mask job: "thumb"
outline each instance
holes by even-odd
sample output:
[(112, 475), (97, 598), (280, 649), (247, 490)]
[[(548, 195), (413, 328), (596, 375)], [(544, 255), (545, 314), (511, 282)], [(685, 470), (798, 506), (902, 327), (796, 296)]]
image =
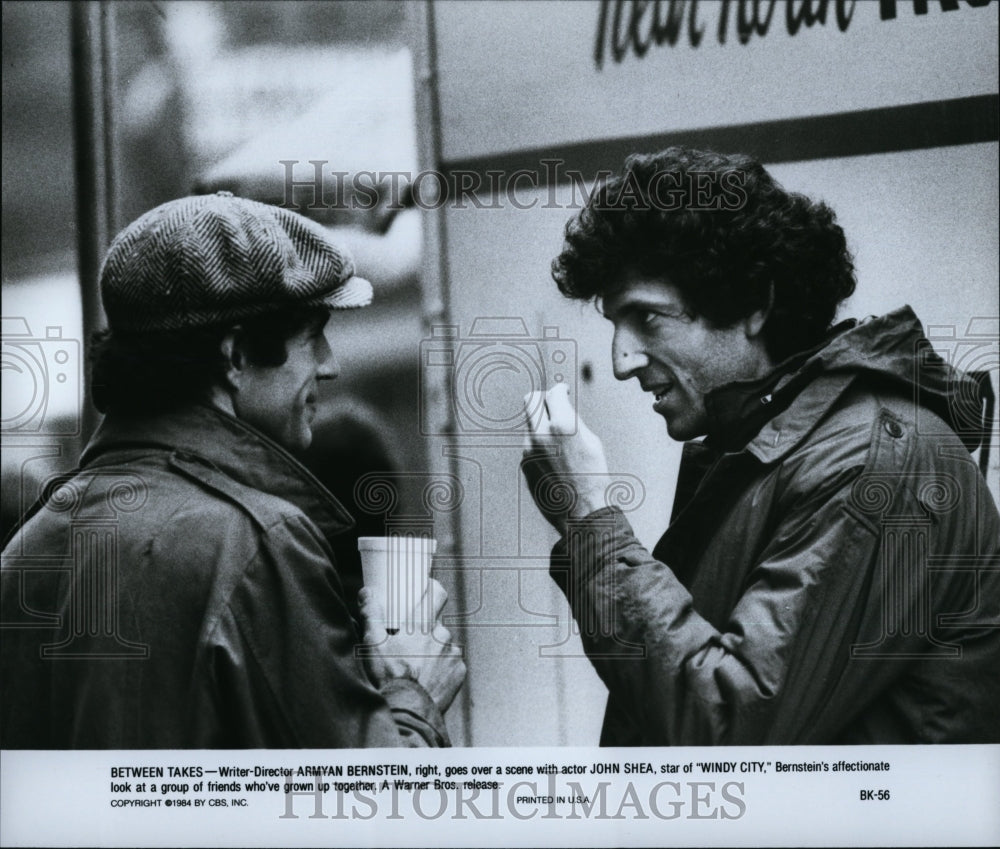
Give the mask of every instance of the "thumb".
[(562, 435), (570, 435), (576, 431), (577, 414), (573, 403), (569, 397), (569, 386), (562, 382), (557, 384), (546, 393), (545, 398), (546, 406), (549, 413), (551, 432)]
[(364, 634), (365, 642), (374, 644), (381, 643), (387, 636), (385, 625), (386, 618), (384, 608), (369, 587), (363, 587), (359, 593), (358, 598), (361, 614), (364, 621)]

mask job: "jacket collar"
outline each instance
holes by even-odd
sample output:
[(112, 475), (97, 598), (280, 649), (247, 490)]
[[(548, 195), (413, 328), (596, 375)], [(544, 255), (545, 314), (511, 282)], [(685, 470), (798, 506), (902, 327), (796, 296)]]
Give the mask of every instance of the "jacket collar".
[(164, 451), (194, 459), (215, 468), (241, 484), (285, 499), (301, 509), (328, 538), (354, 527), (354, 519), (338, 500), (289, 452), (258, 430), (236, 418), (209, 406), (195, 405), (184, 409), (150, 417), (136, 418), (107, 416), (100, 425), (81, 457), (81, 467), (96, 466), (112, 461), (123, 452), (140, 454), (152, 451)]
[[(856, 379), (863, 376), (898, 386), (901, 390), (912, 394), (919, 383), (923, 402), (947, 416), (955, 386), (967, 379), (941, 362), (941, 368), (914, 373), (920, 346), (929, 344), (911, 307), (905, 306), (883, 316), (860, 322), (849, 320), (835, 327), (821, 345), (787, 359), (762, 380), (732, 383), (710, 392), (705, 399), (710, 424), (706, 444), (724, 451), (747, 450), (764, 463), (780, 460), (807, 436)], [(962, 386), (974, 396), (976, 390)]]

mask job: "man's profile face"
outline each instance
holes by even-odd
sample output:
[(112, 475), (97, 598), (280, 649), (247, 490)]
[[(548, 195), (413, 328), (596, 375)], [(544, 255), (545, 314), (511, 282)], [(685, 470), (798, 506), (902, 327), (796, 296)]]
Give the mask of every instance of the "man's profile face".
[(239, 391), (233, 400), (234, 410), (238, 417), (257, 428), (287, 449), (297, 452), (308, 448), (312, 440), (311, 424), (315, 416), (319, 381), (337, 378), (339, 370), (324, 331), (329, 316), (321, 315), (286, 341), (287, 359), (279, 366), (245, 365), (245, 376)]
[(601, 312), (615, 325), (612, 355), (615, 376), (622, 381), (634, 377), (653, 398), (653, 409), (666, 420), (669, 435), (680, 442), (704, 435), (709, 427), (704, 398), (711, 390), (730, 382), (763, 376), (772, 366), (759, 343), (748, 338), (743, 321), (730, 328), (719, 329), (710, 326), (701, 316), (691, 316), (678, 289), (663, 278), (650, 278), (628, 269), (622, 276), (622, 286), (602, 301)]

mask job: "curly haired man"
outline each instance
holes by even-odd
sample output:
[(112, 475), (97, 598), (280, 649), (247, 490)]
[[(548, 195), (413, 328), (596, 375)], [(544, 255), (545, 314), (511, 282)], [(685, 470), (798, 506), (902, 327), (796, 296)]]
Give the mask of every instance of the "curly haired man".
[[(595, 301), (614, 329), (611, 357), (617, 379), (638, 379), (674, 440), (686, 441), (671, 524), (650, 554), (637, 540), (625, 516), (602, 500), (607, 466), (600, 440), (576, 419), (565, 390), (532, 399), (531, 444), (522, 466), (537, 504), (562, 537), (552, 554), (551, 574), (567, 596), (590, 658), (610, 692), (601, 743), (607, 745), (798, 744), (998, 741), (1000, 732), (1000, 516), (971, 454), (980, 436), (969, 432), (963, 399), (979, 399), (977, 386), (936, 357), (909, 306), (870, 321), (832, 324), (839, 304), (855, 290), (854, 268), (843, 233), (828, 206), (786, 191), (750, 157), (672, 148), (655, 155), (630, 157), (622, 174), (602, 185), (567, 227), (564, 250), (553, 263), (553, 276), (565, 296)], [(576, 491), (558, 511), (538, 495), (543, 478)]]

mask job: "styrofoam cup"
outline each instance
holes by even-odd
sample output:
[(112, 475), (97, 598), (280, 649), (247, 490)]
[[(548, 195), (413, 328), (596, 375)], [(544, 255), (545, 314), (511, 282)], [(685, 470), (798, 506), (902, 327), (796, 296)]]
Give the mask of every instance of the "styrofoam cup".
[(427, 630), (433, 628), (431, 610), (421, 610), (421, 604), (429, 585), (432, 557), (436, 549), (436, 540), (426, 537), (396, 535), (385, 537), (359, 537), (358, 547), (361, 557), (364, 585), (372, 591), (383, 606), (386, 616), (384, 626), (389, 633), (394, 633), (402, 628), (412, 631), (416, 629)]

